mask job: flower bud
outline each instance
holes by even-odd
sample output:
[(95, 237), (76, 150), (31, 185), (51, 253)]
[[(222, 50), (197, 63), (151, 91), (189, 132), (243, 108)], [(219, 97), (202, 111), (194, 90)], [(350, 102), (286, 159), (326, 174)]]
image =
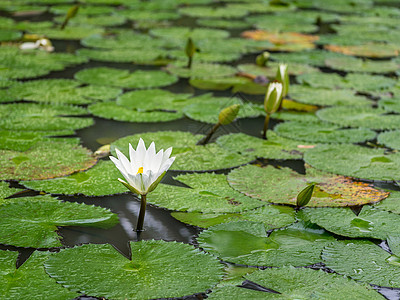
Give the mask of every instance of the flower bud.
[(315, 185), (316, 184), (312, 184), (303, 189), (297, 196), (297, 200), (296, 203), (297, 207), (301, 207), (307, 205), (311, 199)]
[(287, 64), (279, 64), (276, 77), (276, 80), (282, 83), (283, 87), (282, 97), (284, 97), (288, 94), (289, 88), (289, 81), (288, 68)]
[(232, 105), (223, 109), (219, 114), (219, 123), (222, 125), (226, 125), (231, 123), (237, 116), (240, 108), (240, 104), (235, 104), (233, 105)]
[(279, 82), (273, 82), (268, 85), (268, 87), (267, 92), (264, 101), (264, 108), (267, 113), (267, 114), (271, 114), (275, 112), (279, 109), (282, 98), (282, 84)]
[(256, 57), (256, 63), (257, 65), (262, 67), (266, 66), (270, 56), (270, 53), (266, 51), (260, 54)]
[(185, 50), (186, 56), (190, 58), (193, 57), (194, 54), (196, 50), (196, 48), (194, 44), (192, 39), (189, 37), (186, 44)]

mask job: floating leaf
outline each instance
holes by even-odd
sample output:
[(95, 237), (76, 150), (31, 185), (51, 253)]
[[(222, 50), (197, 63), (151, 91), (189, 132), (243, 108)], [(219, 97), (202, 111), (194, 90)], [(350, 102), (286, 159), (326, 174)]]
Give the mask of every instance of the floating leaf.
[(51, 252), (35, 251), (17, 270), (15, 266), (18, 256), (18, 252), (8, 251), (0, 251), (0, 264), (2, 272), (0, 276), (0, 289), (2, 292), (2, 297), (5, 299), (32, 299), (67, 300), (78, 297), (80, 295), (70, 291), (59, 284), (45, 272), (43, 263), (49, 258)]
[(162, 59), (166, 57), (165, 51), (160, 49), (154, 49), (150, 52), (148, 48), (138, 49), (105, 49), (107, 50), (99, 49), (90, 49), (82, 48), (77, 51), (77, 54), (91, 59), (91, 60), (107, 62), (127, 63), (146, 64), (157, 64), (158, 59)]
[(177, 156), (171, 169), (178, 170), (192, 170), (196, 171), (205, 170), (213, 170), (229, 168), (244, 164), (256, 158), (252, 153), (242, 155), (236, 152), (232, 152), (221, 147), (213, 143), (202, 146), (197, 146), (196, 143), (204, 136), (200, 135), (194, 135), (188, 132), (172, 131), (162, 131), (160, 132), (152, 132), (124, 137), (111, 144), (111, 149), (117, 148), (127, 155), (128, 153), (128, 142), (135, 146), (138, 142), (140, 137), (148, 144), (152, 141), (161, 149), (173, 147), (172, 156)]
[(299, 192), (307, 185), (315, 184), (314, 193), (308, 206), (345, 206), (360, 205), (377, 202), (387, 197), (389, 193), (374, 189), (371, 185), (359, 182), (353, 182), (347, 178), (342, 176), (333, 176), (308, 167), (306, 175), (300, 174), (288, 168), (282, 168), (278, 169), (271, 166), (264, 167), (260, 167), (253, 165), (247, 165), (231, 171), (228, 176), (228, 183), (235, 189), (248, 196), (273, 203), (296, 205), (296, 198)]
[(400, 150), (400, 130), (393, 130), (395, 131), (390, 131), (384, 132), (379, 134), (377, 140), (379, 144), (381, 144), (385, 145), (385, 146), (393, 149)]
[(400, 215), (364, 205), (361, 211), (357, 216), (350, 208), (307, 208), (300, 211), (299, 216), (326, 229), (327, 230), (336, 234), (348, 237), (356, 238), (360, 237), (380, 239), (385, 239), (389, 236), (398, 234), (400, 226)]
[[(274, 79), (276, 75), (277, 69), (280, 63), (274, 62), (269, 61), (266, 67), (262, 67), (255, 64), (241, 64), (237, 66), (240, 71), (255, 76), (262, 76)], [(290, 68), (288, 69), (289, 75), (297, 75), (315, 72), (316, 69), (306, 64), (290, 63)]]
[(185, 67), (179, 64), (171, 64), (167, 66), (166, 70), (171, 73), (177, 76), (187, 78), (203, 78), (226, 77), (233, 76), (236, 74), (237, 70), (233, 67), (226, 65), (220, 64), (198, 63), (194, 62), (190, 68)]
[(212, 78), (206, 79), (190, 79), (189, 84), (199, 89), (220, 90), (225, 90), (233, 87), (233, 92), (243, 92), (249, 94), (254, 94), (258, 95), (265, 94), (267, 89), (265, 85), (261, 85), (256, 83), (252, 80), (247, 78), (235, 76), (235, 77)]
[(318, 122), (319, 120), (315, 113), (304, 112), (292, 111), (281, 111), (273, 114), (271, 117), (272, 118), (285, 121), (303, 122), (307, 123)]
[(310, 265), (320, 261), (320, 255), (322, 248), (335, 239), (323, 229), (308, 227), (301, 223), (296, 223), (282, 230), (275, 230), (268, 236), (263, 224), (254, 222), (242, 221), (222, 224), (217, 225), (201, 232), (197, 239), (200, 247), (206, 251), (215, 255), (225, 261), (240, 264), (262, 266), (275, 266), (279, 267), (287, 265), (302, 266)]
[(400, 287), (400, 278), (399, 257), (392, 255), (370, 241), (360, 240), (346, 240), (344, 241), (337, 241), (328, 246), (323, 250), (322, 257), (328, 268), (332, 269), (336, 272), (350, 277), (353, 279), (367, 282), (371, 284), (388, 287)]
[(272, 53), (270, 58), (276, 61), (283, 61), (290, 64), (292, 63), (309, 64), (315, 66), (325, 66), (325, 60), (330, 58), (337, 57), (342, 57), (343, 55), (335, 53), (328, 51), (319, 50), (315, 49), (317, 50), (312, 50), (300, 52), (292, 53)]
[(387, 114), (387, 111), (381, 108), (373, 108), (370, 106), (356, 106), (352, 107), (346, 106), (339, 106), (327, 108), (317, 111), (317, 115), (321, 120), (336, 124), (345, 127), (361, 127), (379, 130), (392, 129), (396, 129), (400, 128), (400, 115)]
[(9, 150), (0, 150), (0, 180), (34, 180), (45, 179), (68, 175), (78, 171), (87, 169), (94, 165), (97, 161), (90, 151), (73, 143), (62, 141), (50, 141), (46, 142), (39, 142), (25, 152), (21, 152)]
[(212, 257), (189, 245), (180, 243), (150, 240), (149, 241), (131, 242), (132, 260), (126, 258), (110, 245), (99, 245), (91, 244), (62, 250), (50, 258), (45, 264), (46, 272), (71, 290), (83, 291), (87, 294), (101, 298), (116, 299), (144, 299), (180, 297), (202, 292), (210, 288), (222, 278), (222, 264)]
[(374, 207), (376, 207), (382, 210), (388, 211), (393, 213), (400, 214), (400, 192), (398, 191), (390, 191), (390, 195), (387, 198), (380, 202), (374, 205)]
[(395, 60), (384, 61), (364, 60), (359, 58), (344, 56), (346, 57), (329, 58), (325, 60), (325, 65), (333, 69), (349, 72), (355, 72), (384, 73), (396, 72), (399, 68), (399, 64), (394, 61)]
[(398, 171), (400, 167), (400, 153), (386, 154), (383, 149), (374, 149), (353, 145), (344, 145), (321, 145), (307, 151), (304, 156), (304, 159), (307, 163), (316, 168), (327, 172), (358, 178), (374, 180), (384, 180), (388, 181), (399, 180), (400, 176)]
[[(212, 300), (221, 299), (310, 299), (312, 298), (325, 299), (345, 298), (350, 299), (383, 299), (385, 298), (367, 284), (360, 284), (347, 278), (320, 270), (315, 270), (308, 268), (302, 268), (284, 267), (282, 268), (271, 268), (263, 270), (258, 270), (250, 274), (244, 276), (244, 279), (251, 282), (264, 289), (261, 291), (232, 285), (213, 289), (212, 293), (208, 294), (208, 299)], [(279, 292), (280, 294), (268, 292), (265, 289)]]
[(206, 173), (194, 174), (179, 175), (175, 179), (183, 183), (188, 187), (175, 186), (162, 184), (148, 196), (148, 202), (158, 206), (166, 208), (170, 210), (211, 213), (232, 212), (241, 212), (245, 210), (253, 209), (265, 205), (261, 201), (248, 197), (234, 190), (229, 186), (225, 175), (221, 174)]
[(378, 105), (389, 111), (400, 113), (400, 99), (399, 101), (398, 97), (388, 98), (384, 97), (378, 101)]
[(228, 20), (220, 19), (214, 18), (216, 19), (198, 19), (196, 20), (196, 24), (206, 27), (212, 27), (224, 29), (241, 29), (249, 27), (249, 25), (247, 22), (240, 20)]
[(9, 88), (9, 93), (19, 100), (28, 100), (38, 102), (42, 102), (62, 104), (87, 104), (101, 100), (109, 100), (117, 97), (122, 91), (121, 89), (115, 88), (99, 86), (89, 86), (79, 87), (80, 83), (77, 81), (66, 79), (47, 79), (43, 80), (30, 81), (20, 84), (16, 84)]
[(111, 161), (100, 161), (97, 165), (87, 171), (74, 173), (74, 174), (67, 177), (57, 178), (48, 180), (32, 181), (24, 181), (20, 183), (27, 187), (27, 188), (53, 194), (75, 195), (96, 196), (103, 196), (123, 193), (127, 191), (125, 187), (117, 181), (120, 176), (121, 178), (121, 174)]
[[(317, 26), (314, 24), (316, 19), (315, 15), (311, 18), (305, 15), (309, 12), (301, 11), (297, 11), (294, 13), (288, 12), (273, 14), (275, 15), (267, 14), (259, 14), (255, 16), (246, 17), (246, 21), (251, 24), (258, 29), (267, 30), (270, 32), (287, 32), (291, 31), (302, 32), (313, 32), (317, 30)], [(293, 32), (288, 34), (294, 34)], [(318, 39), (318, 37), (315, 38)]]
[(313, 143), (361, 143), (375, 138), (377, 133), (367, 128), (341, 129), (340, 126), (323, 122), (314, 122), (310, 123), (293, 121), (291, 122), (287, 122), (281, 123), (274, 127), (274, 131), (279, 135), (287, 138)]
[(99, 68), (84, 69), (75, 74), (75, 78), (83, 82), (96, 85), (113, 86), (127, 88), (150, 88), (166, 86), (175, 83), (178, 79), (174, 76), (162, 71), (154, 70), (156, 71), (148, 71), (138, 70), (131, 73), (127, 70), (117, 69), (105, 67), (97, 67)]
[(113, 227), (118, 221), (118, 217), (107, 209), (99, 207), (69, 202), (63, 202), (47, 196), (18, 198), (18, 201), (14, 201), (1, 206), (0, 215), (0, 243), (20, 247), (47, 248), (61, 246), (61, 237), (56, 233), (58, 229), (57, 226), (82, 226), (106, 228)]
[(369, 44), (357, 45), (348, 46), (332, 45), (325, 45), (324, 48), (330, 51), (341, 53), (348, 55), (361, 56), (365, 57), (380, 58), (394, 57), (399, 55), (399, 50), (398, 45), (394, 44), (376, 43), (367, 43)]
[(4, 199), (20, 191), (22, 190), (20, 189), (14, 188), (10, 188), (9, 185), (9, 183), (1, 181), (0, 182), (0, 204), (5, 202), (5, 200)]
[(5, 104), (0, 106), (0, 114), (5, 117), (0, 119), (0, 129), (9, 130), (32, 131), (62, 131), (87, 127), (93, 124), (93, 118), (81, 118), (61, 117), (64, 116), (68, 116), (85, 114), (87, 113), (86, 109), (71, 106), (59, 105), (34, 104), (28, 103), (15, 103), (13, 104)]
[(239, 221), (245, 221), (262, 222), (267, 230), (284, 227), (291, 224), (295, 221), (293, 208), (283, 206), (265, 205), (265, 206), (240, 213), (213, 213), (185, 212), (175, 212), (171, 213), (172, 216), (182, 222), (203, 228), (207, 228), (218, 224)]
[(249, 13), (246, 9), (238, 8), (231, 6), (227, 5), (222, 7), (200, 6), (196, 6), (184, 7), (179, 9), (179, 13), (192, 17), (199, 18), (197, 17), (220, 18), (240, 18), (245, 16)]
[(268, 131), (266, 140), (247, 135), (242, 133), (225, 135), (218, 138), (217, 143), (222, 147), (230, 151), (234, 151), (243, 155), (248, 155), (250, 154), (256, 157), (262, 157), (272, 159), (301, 159), (304, 149), (297, 148), (300, 142), (277, 136), (274, 132)]
[(371, 100), (363, 96), (357, 95), (354, 90), (342, 89), (333, 89), (319, 88), (302, 85), (290, 85), (290, 97), (295, 100), (302, 103), (324, 106), (354, 105), (366, 105), (371, 104)]
[(190, 36), (194, 42), (197, 43), (201, 40), (208, 39), (224, 39), (229, 37), (229, 31), (223, 30), (212, 29), (204, 28), (177, 27), (168, 27), (166, 28), (160, 28), (152, 29), (150, 32), (151, 35), (167, 40), (175, 46), (179, 46), (184, 47), (187, 40)]
[[(100, 27), (86, 26), (82, 25), (80, 26), (69, 26), (64, 29), (54, 28), (43, 28), (39, 30), (33, 30), (32, 33), (37, 34), (45, 35), (47, 37), (51, 39), (68, 40), (79, 40), (92, 35), (96, 34), (100, 34), (104, 32), (104, 29)], [(81, 14), (81, 9), (80, 12)]]

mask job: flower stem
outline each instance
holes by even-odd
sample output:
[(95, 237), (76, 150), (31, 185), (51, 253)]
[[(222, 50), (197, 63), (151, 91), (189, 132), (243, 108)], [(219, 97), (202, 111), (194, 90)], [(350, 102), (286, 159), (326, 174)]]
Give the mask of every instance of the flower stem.
[(218, 121), (218, 123), (214, 125), (214, 126), (211, 130), (207, 135), (207, 136), (199, 141), (198, 141), (197, 145), (206, 145), (212, 136), (220, 126), (221, 125)]
[(267, 113), (265, 118), (263, 132), (263, 139), (267, 139), (267, 132), (270, 118), (270, 114)]
[(136, 231), (136, 232), (140, 232), (143, 231), (143, 226), (145, 214), (146, 206), (146, 195), (141, 195), (141, 203), (139, 215)]

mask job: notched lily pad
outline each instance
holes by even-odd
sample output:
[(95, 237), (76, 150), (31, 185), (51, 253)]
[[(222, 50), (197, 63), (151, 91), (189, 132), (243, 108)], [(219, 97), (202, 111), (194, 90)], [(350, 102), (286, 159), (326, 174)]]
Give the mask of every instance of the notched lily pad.
[(0, 289), (2, 292), (2, 297), (5, 299), (32, 299), (67, 300), (78, 297), (79, 294), (68, 290), (59, 284), (44, 271), (44, 263), (51, 254), (50, 252), (36, 251), (17, 269), (15, 268), (18, 256), (18, 252), (8, 251), (0, 251), (0, 264), (2, 272), (0, 274)]
[(13, 188), (9, 187), (9, 183), (1, 181), (0, 182), (0, 204), (4, 202), (5, 202), (4, 199), (20, 191), (21, 191), (21, 189)]
[(387, 131), (379, 134), (377, 140), (379, 144), (381, 144), (385, 145), (385, 146), (393, 149), (400, 150), (400, 130), (395, 130), (393, 131)]
[(38, 196), (32, 197), (18, 198), (18, 201), (14, 201), (1, 206), (0, 215), (0, 243), (20, 247), (44, 248), (57, 247), (62, 246), (61, 241), (61, 237), (57, 234), (58, 226), (85, 226), (92, 227), (109, 228), (115, 225), (118, 221), (118, 217), (107, 209), (99, 207), (69, 202), (62, 202), (48, 196)]
[(392, 181), (400, 179), (400, 176), (398, 171), (400, 167), (400, 153), (385, 154), (385, 149), (374, 149), (353, 145), (341, 144), (343, 145), (321, 145), (307, 151), (304, 156), (304, 159), (307, 163), (316, 168), (327, 172), (358, 178), (373, 180)]
[(0, 180), (37, 180), (58, 177), (68, 175), (78, 171), (87, 169), (95, 164), (97, 160), (88, 149), (84, 148), (73, 143), (62, 141), (50, 141), (46, 142), (39, 142), (25, 152), (21, 152), (9, 150), (0, 150)]
[(214, 258), (189, 245), (181, 243), (150, 240), (149, 241), (131, 242), (132, 259), (130, 260), (123, 256), (109, 244), (100, 245), (90, 244), (62, 250), (50, 258), (45, 264), (46, 272), (69, 289), (75, 291), (84, 291), (85, 294), (101, 298), (114, 299), (144, 299), (180, 297), (203, 292), (216, 284), (222, 278), (222, 265)]
[(389, 193), (375, 189), (371, 185), (359, 182), (353, 182), (348, 178), (341, 176), (333, 176), (308, 167), (306, 175), (300, 174), (288, 168), (260, 167), (253, 165), (247, 165), (231, 171), (228, 176), (228, 183), (235, 189), (248, 196), (273, 203), (278, 204), (283, 204), (296, 205), (296, 198), (299, 192), (308, 185), (315, 184), (313, 196), (307, 206), (315, 207), (322, 206), (345, 206), (360, 205), (377, 202), (387, 197)]
[(274, 266), (279, 267), (287, 265), (300, 266), (310, 265), (320, 261), (320, 253), (323, 247), (335, 239), (330, 234), (316, 226), (312, 227), (306, 226), (302, 223), (296, 223), (282, 230), (275, 230), (268, 236), (263, 224), (254, 222), (242, 221), (216, 225), (202, 232), (197, 239), (200, 247), (225, 261), (240, 264), (258, 266)]
[(246, 196), (234, 190), (230, 187), (224, 174), (204, 173), (200, 174), (194, 174), (180, 175), (174, 178), (188, 186), (188, 188), (185, 187), (162, 184), (148, 196), (148, 201), (153, 204), (172, 210), (195, 212), (214, 213), (231, 212), (241, 212), (245, 210), (253, 209), (264, 205), (263, 202)]
[(53, 194), (73, 195), (100, 196), (118, 194), (126, 192), (127, 190), (118, 180), (122, 175), (111, 161), (99, 161), (99, 163), (92, 168), (86, 171), (78, 172), (66, 177), (52, 179), (48, 180), (30, 181), (23, 181), (21, 184), (32, 190), (42, 191)]
[(151, 88), (167, 86), (176, 82), (179, 79), (175, 76), (159, 70), (149, 71), (138, 70), (131, 73), (127, 70), (104, 67), (100, 67), (96, 68), (86, 69), (80, 71), (75, 74), (75, 78), (81, 81), (89, 84), (120, 87), (125, 88)]
[(325, 65), (333, 69), (349, 72), (358, 72), (365, 73), (363, 72), (374, 73), (389, 73), (394, 72), (398, 70), (400, 66), (394, 60), (384, 61), (364, 60), (366, 59), (357, 58), (349, 56), (343, 56), (345, 57), (329, 58), (325, 60)]

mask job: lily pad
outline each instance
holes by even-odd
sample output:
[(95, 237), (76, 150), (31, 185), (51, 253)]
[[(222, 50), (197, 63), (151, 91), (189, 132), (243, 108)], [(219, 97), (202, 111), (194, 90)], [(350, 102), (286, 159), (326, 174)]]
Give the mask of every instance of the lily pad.
[(57, 105), (18, 103), (13, 104), (5, 104), (0, 106), (0, 113), (3, 117), (0, 121), (0, 129), (9, 130), (32, 131), (62, 131), (74, 129), (79, 129), (93, 125), (93, 118), (78, 118), (66, 117), (69, 116), (88, 114), (85, 108), (62, 105)]
[(304, 11), (297, 11), (293, 13), (290, 12), (278, 13), (274, 15), (268, 14), (259, 14), (255, 16), (246, 17), (246, 21), (250, 24), (259, 29), (278, 32), (312, 32), (316, 31), (318, 27), (314, 24), (317, 17), (311, 18), (307, 18), (304, 13)]
[(90, 227), (109, 228), (115, 225), (118, 221), (118, 217), (107, 209), (99, 207), (69, 202), (62, 202), (48, 196), (30, 197), (20, 198), (16, 201), (2, 205), (0, 212), (0, 243), (20, 247), (46, 248), (62, 246), (61, 241), (61, 237), (56, 233), (58, 229), (57, 226), (83, 226)]
[(176, 82), (179, 78), (165, 72), (156, 70), (154, 71), (148, 71), (138, 70), (131, 73), (127, 70), (117, 69), (105, 67), (100, 67), (96, 68), (86, 69), (80, 71), (75, 74), (75, 78), (81, 81), (89, 84), (120, 87), (127, 88), (151, 88), (167, 86)]
[(3, 42), (11, 41), (20, 39), (22, 37), (22, 33), (18, 31), (9, 30), (1, 29), (0, 30), (0, 41)]
[(304, 156), (304, 159), (307, 163), (316, 168), (327, 172), (364, 179), (390, 181), (399, 180), (400, 178), (398, 171), (400, 167), (400, 153), (386, 154), (385, 153), (384, 149), (374, 149), (353, 145), (341, 144), (343, 145), (320, 145), (306, 152)]
[(190, 17), (199, 18), (203, 17), (214, 18), (242, 18), (248, 14), (247, 10), (241, 8), (237, 8), (233, 6), (226, 5), (222, 7), (200, 6), (196, 6), (184, 7), (179, 9), (179, 13), (186, 15)]
[(367, 60), (353, 57), (349, 57), (345, 56), (346, 57), (329, 58), (325, 60), (325, 65), (333, 69), (349, 72), (358, 72), (365, 73), (363, 72), (376, 73), (389, 73), (397, 71), (399, 69), (400, 65), (393, 60), (385, 61), (381, 61)]
[(273, 114), (272, 114), (271, 118), (272, 118), (285, 121), (306, 122), (306, 123), (317, 122), (319, 121), (318, 117), (313, 113), (306, 112), (288, 111), (280, 111)]
[(88, 49), (84, 48), (78, 50), (77, 54), (91, 59), (91, 60), (107, 62), (127, 63), (146, 64), (157, 64), (158, 59), (162, 59), (166, 57), (165, 50), (153, 49), (150, 53), (147, 48), (141, 49), (105, 49), (107, 50), (99, 49)]
[(9, 150), (0, 150), (0, 180), (36, 180), (45, 179), (68, 175), (78, 171), (87, 169), (94, 165), (97, 161), (90, 151), (83, 147), (75, 144), (63, 141), (50, 141), (46, 142), (39, 142), (25, 152), (21, 152)]
[[(278, 62), (271, 62), (269, 61), (267, 67), (262, 67), (255, 64), (241, 64), (237, 66), (240, 71), (255, 76), (262, 76), (273, 79), (275, 78), (279, 64)], [(289, 75), (298, 75), (315, 72), (318, 70), (306, 64), (290, 63), (288, 70)]]
[[(126, 18), (123, 16), (116, 14), (112, 14), (104, 16), (103, 14), (88, 16), (90, 15), (81, 14), (81, 12), (79, 8), (79, 13), (73, 18), (69, 20), (68, 24), (73, 26), (87, 25), (96, 26), (115, 26), (122, 25), (126, 22)], [(64, 16), (60, 16), (53, 18), (56, 22), (61, 24), (65, 19), (65, 14)]]
[(279, 135), (288, 138), (296, 140), (305, 141), (311, 143), (361, 143), (375, 138), (377, 133), (367, 128), (341, 129), (339, 125), (335, 125), (323, 122), (315, 122), (311, 123), (301, 122), (293, 122), (287, 122), (281, 123), (274, 127), (274, 131)]
[(202, 19), (198, 19), (196, 20), (196, 24), (206, 27), (212, 27), (224, 29), (241, 29), (246, 28), (250, 26), (247, 22), (240, 20), (229, 20), (214, 18), (216, 19), (208, 19), (208, 15), (206, 20), (206, 18)]
[(378, 43), (366, 43), (368, 44), (358, 45), (345, 46), (337, 45), (327, 45), (323, 47), (330, 51), (341, 53), (348, 55), (376, 58), (385, 58), (394, 57), (399, 55), (398, 50), (398, 45), (394, 44)]
[(400, 285), (400, 278), (399, 257), (392, 255), (370, 241), (360, 240), (346, 240), (344, 241), (337, 241), (326, 247), (323, 251), (322, 256), (325, 264), (336, 272), (350, 277), (353, 279), (362, 281), (381, 286), (398, 288)]
[(390, 191), (390, 195), (387, 198), (380, 202), (374, 205), (374, 207), (376, 207), (382, 210), (388, 211), (393, 213), (400, 214), (400, 192), (398, 191)]
[(87, 104), (101, 100), (109, 100), (117, 97), (122, 91), (121, 89), (101, 86), (88, 86), (78, 87), (82, 84), (80, 82), (68, 79), (47, 79), (43, 80), (30, 81), (14, 85), (7, 91), (17, 99), (41, 102), (63, 104)]
[(276, 61), (283, 61), (288, 63), (292, 63), (309, 64), (315, 66), (321, 66), (319, 67), (325, 66), (325, 60), (331, 58), (338, 57), (342, 57), (343, 55), (335, 53), (329, 51), (319, 50), (311, 50), (307, 51), (292, 53), (272, 53), (270, 58)]
[(0, 265), (2, 271), (0, 277), (0, 289), (2, 292), (2, 297), (5, 299), (32, 299), (67, 300), (78, 297), (80, 295), (70, 291), (59, 284), (52, 278), (48, 276), (44, 269), (44, 263), (51, 254), (50, 252), (36, 251), (17, 269), (15, 268), (18, 256), (18, 252), (8, 251), (0, 251)]
[[(114, 8), (109, 6), (104, 6), (98, 5), (94, 6), (88, 5), (82, 5), (79, 9), (79, 15), (99, 15), (111, 13), (114, 11)], [(53, 5), (50, 10), (51, 13), (58, 15), (66, 15), (71, 6), (69, 5)]]
[(262, 105), (254, 104), (250, 102), (245, 102), (237, 97), (222, 97), (206, 96), (204, 97), (199, 97), (197, 103), (193, 103), (186, 106), (183, 110), (184, 114), (191, 119), (202, 122), (212, 124), (216, 124), (218, 121), (218, 116), (220, 111), (225, 108), (232, 105), (236, 104), (240, 104), (240, 109), (237, 118), (256, 117), (260, 116), (265, 114)]
[(212, 257), (189, 245), (180, 243), (150, 240), (149, 241), (131, 242), (132, 260), (128, 259), (122, 255), (110, 245), (99, 245), (91, 244), (62, 250), (50, 258), (45, 264), (46, 272), (69, 289), (75, 291), (81, 291), (88, 295), (101, 298), (116, 299), (147, 299), (180, 297), (202, 292), (214, 286), (222, 277), (222, 264)]
[(305, 85), (290, 85), (290, 97), (295, 100), (302, 103), (324, 106), (354, 105), (366, 105), (371, 104), (371, 100), (363, 96), (357, 95), (354, 90), (342, 89), (332, 89), (312, 87)]
[(204, 78), (225, 77), (234, 76), (237, 71), (235, 68), (228, 65), (220, 64), (195, 63), (194, 63), (193, 63), (190, 69), (185, 66), (173, 64), (168, 65), (166, 69), (168, 72), (177, 76), (185, 78)]
[(196, 226), (203, 228), (207, 228), (219, 224), (240, 221), (250, 221), (263, 223), (266, 229), (267, 230), (284, 227), (292, 224), (295, 220), (293, 208), (283, 206), (269, 205), (264, 205), (262, 207), (239, 213), (220, 213), (180, 212), (172, 212), (171, 215), (175, 218), (184, 223)]
[(66, 177), (52, 179), (48, 180), (30, 181), (24, 181), (20, 183), (30, 189), (53, 194), (74, 195), (97, 196), (103, 196), (124, 193), (128, 190), (123, 185), (118, 182), (118, 178), (122, 175), (111, 161), (100, 161), (96, 166), (84, 172), (78, 172)]
[(273, 131), (268, 131), (267, 135), (268, 139), (266, 140), (241, 133), (235, 134), (230, 134), (222, 136), (217, 139), (217, 144), (230, 151), (234, 151), (243, 155), (248, 155), (250, 154), (256, 157), (262, 157), (270, 159), (301, 159), (303, 154), (304, 149), (298, 147), (300, 142), (277, 136)]
[(339, 125), (345, 127), (363, 127), (377, 130), (394, 129), (400, 128), (400, 115), (392, 114), (388, 114), (387, 111), (381, 108), (373, 108), (370, 106), (339, 106), (335, 107), (332, 107), (319, 110), (316, 114), (321, 120)]
[(20, 189), (14, 188), (10, 188), (9, 185), (9, 183), (1, 181), (0, 182), (0, 203), (4, 202), (4, 199), (20, 191), (22, 190)]
[(323, 247), (334, 240), (332, 236), (324, 230), (318, 227), (309, 227), (302, 223), (296, 223), (282, 230), (274, 230), (269, 237), (263, 224), (254, 222), (242, 221), (216, 225), (202, 232), (197, 239), (200, 247), (206, 251), (219, 257), (224, 261), (247, 265), (260, 266), (272, 266), (279, 267), (288, 265), (299, 266), (311, 265), (320, 261), (320, 254)]
[(214, 143), (208, 144), (204, 146), (199, 146), (195, 144), (204, 137), (201, 135), (194, 135), (188, 132), (172, 131), (162, 131), (160, 132), (151, 132), (129, 136), (120, 139), (111, 144), (111, 149), (117, 148), (127, 155), (128, 153), (128, 144), (136, 145), (141, 137), (149, 145), (153, 140), (159, 149), (166, 149), (173, 146), (172, 156), (176, 156), (175, 162), (172, 166), (172, 170), (186, 170), (195, 171), (214, 170), (230, 168), (247, 163), (255, 158), (254, 154), (250, 153), (246, 154), (241, 154), (225, 149)]
[(296, 198), (299, 192), (308, 185), (315, 184), (313, 196), (308, 205), (314, 207), (323, 206), (345, 206), (360, 205), (377, 202), (387, 197), (389, 193), (375, 189), (369, 184), (358, 182), (354, 182), (343, 176), (333, 176), (308, 167), (306, 175), (300, 174), (288, 168), (282, 168), (278, 169), (272, 166), (260, 167), (253, 165), (247, 165), (231, 171), (228, 177), (229, 184), (236, 190), (248, 196), (276, 204), (283, 204), (296, 205)]
[(343, 236), (355, 238), (363, 237), (366, 238), (385, 239), (389, 236), (393, 236), (397, 235), (400, 227), (400, 215), (368, 206), (363, 206), (361, 212), (357, 215), (349, 208), (307, 208), (300, 211), (298, 216), (302, 218), (318, 225), (333, 233)]
[(390, 98), (384, 97), (378, 101), (378, 105), (389, 111), (400, 113), (400, 100), (397, 96)]
[[(244, 279), (251, 282), (264, 289), (261, 291), (232, 285), (214, 289), (208, 295), (208, 299), (238, 299), (310, 299), (314, 298), (321, 299), (333, 299), (337, 298), (360, 299), (383, 299), (385, 298), (367, 284), (359, 284), (354, 281), (336, 274), (328, 273), (321, 270), (315, 270), (307, 268), (303, 268), (284, 267), (282, 268), (271, 268), (263, 270), (258, 270), (250, 274), (244, 276)], [(269, 289), (280, 293), (278, 294), (264, 290)]]
[(104, 29), (100, 27), (86, 26), (80, 25), (82, 26), (68, 26), (62, 30), (59, 28), (43, 28), (39, 30), (34, 30), (30, 33), (44, 35), (50, 39), (69, 40), (79, 40), (92, 35), (96, 34), (100, 34), (104, 32)]
[(210, 213), (233, 212), (241, 212), (245, 210), (253, 209), (264, 205), (263, 202), (246, 196), (232, 189), (227, 182), (226, 176), (222, 174), (207, 173), (193, 174), (180, 175), (174, 178), (189, 187), (176, 186), (161, 184), (148, 197), (148, 202), (158, 206), (166, 208), (170, 210)]
[(394, 131), (390, 131), (384, 132), (379, 134), (377, 139), (378, 143), (390, 148), (398, 150), (400, 150), (400, 130), (396, 130)]
[(177, 46), (184, 47), (185, 43), (190, 36), (195, 43), (200, 40), (207, 39), (223, 39), (228, 38), (230, 34), (229, 31), (217, 29), (200, 28), (178, 27), (169, 27), (167, 28), (158, 28), (150, 30), (150, 34), (156, 37), (158, 37), (169, 41), (171, 46)]
[(239, 92), (243, 92), (249, 94), (261, 95), (265, 94), (267, 89), (265, 85), (261, 85), (256, 83), (251, 79), (237, 76), (233, 77), (214, 78), (204, 79), (206, 78), (200, 79), (190, 79), (189, 83), (194, 87), (199, 89), (220, 90), (226, 90), (233, 87), (232, 92), (234, 93)]

